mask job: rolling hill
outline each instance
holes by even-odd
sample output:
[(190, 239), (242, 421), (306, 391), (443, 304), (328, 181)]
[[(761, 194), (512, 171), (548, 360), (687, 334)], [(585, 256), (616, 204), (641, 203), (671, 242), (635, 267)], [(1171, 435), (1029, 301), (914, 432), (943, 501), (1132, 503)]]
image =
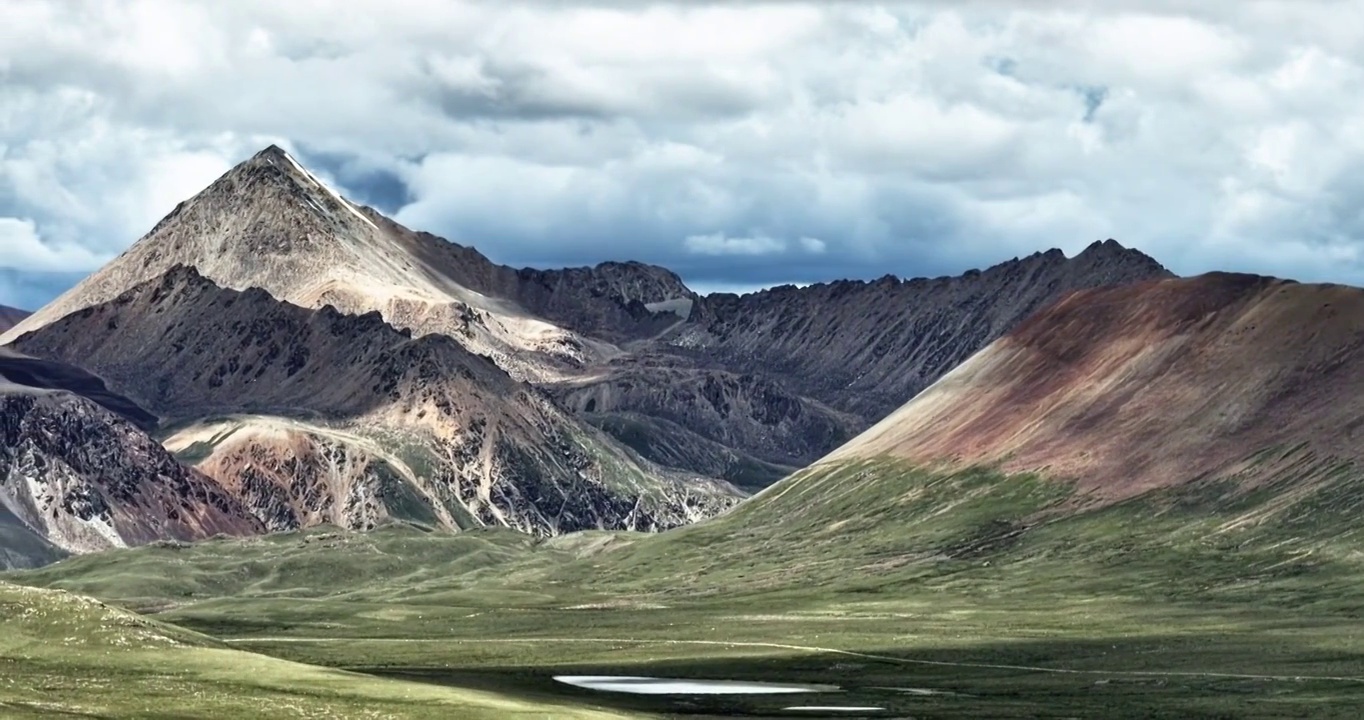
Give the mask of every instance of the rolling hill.
[(305, 665), (233, 649), (212, 638), (123, 610), (85, 596), (0, 583), (0, 667), (5, 668), (5, 681), (0, 683), (0, 715), (15, 717), (91, 716), (100, 717), (263, 717), (285, 711), (301, 717), (470, 718), (560, 718), (593, 720), (630, 716), (563, 703), (522, 700), (491, 692), (430, 686)]

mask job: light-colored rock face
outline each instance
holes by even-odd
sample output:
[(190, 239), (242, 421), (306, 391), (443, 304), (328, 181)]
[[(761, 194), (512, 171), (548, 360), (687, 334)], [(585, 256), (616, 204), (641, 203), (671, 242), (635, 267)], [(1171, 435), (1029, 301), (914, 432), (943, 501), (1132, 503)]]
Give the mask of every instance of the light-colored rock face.
[(418, 523), (431, 527), (457, 528), (474, 526), (460, 513), (452, 513), (431, 489), (426, 479), (413, 470), (399, 454), (390, 451), (376, 440), (354, 432), (275, 417), (241, 416), (187, 427), (167, 439), (165, 446), (186, 462), (196, 462), (199, 470), (214, 478), (252, 510), (271, 532), (325, 524), (365, 531), (394, 520)]
[(364, 530), (393, 517), (446, 528), (499, 524), (543, 535), (592, 528), (654, 530), (678, 525), (719, 511), (737, 499), (733, 488), (701, 478), (680, 478), (645, 463), (529, 386), (514, 380), (487, 358), (471, 353), (451, 337), (398, 331), (375, 313), (357, 316), (281, 303), (261, 290), (238, 292), (221, 288), (191, 268), (178, 266), (161, 277), (136, 286), (111, 301), (80, 310), (21, 337), (14, 347), (42, 358), (81, 363), (180, 430), (168, 444), (242, 499), (273, 529), (328, 522)]
[[(237, 501), (208, 478), (177, 463), (166, 450), (136, 427), (92, 402), (66, 392), (44, 391), (0, 382), (0, 527), (0, 534), (26, 535), (33, 548), (46, 543), (69, 552), (83, 552), (141, 544), (159, 539), (195, 540), (218, 534), (252, 534), (260, 532), (263, 526)], [(23, 557), (8, 557), (8, 565), (24, 565)]]

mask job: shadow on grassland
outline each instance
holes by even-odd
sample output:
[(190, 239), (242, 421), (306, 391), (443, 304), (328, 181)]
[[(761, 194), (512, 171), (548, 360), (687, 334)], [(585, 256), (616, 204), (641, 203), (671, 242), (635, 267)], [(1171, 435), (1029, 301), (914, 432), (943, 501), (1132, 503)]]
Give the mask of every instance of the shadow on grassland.
[[(1364, 703), (1364, 653), (1323, 652), (1278, 641), (1262, 644), (1217, 635), (1055, 641), (1014, 642), (957, 649), (869, 650), (854, 654), (812, 654), (663, 661), (617, 665), (567, 664), (549, 668), (371, 667), (349, 668), (374, 675), (504, 692), (531, 698), (567, 700), (612, 708), (691, 718), (754, 717), (827, 717), (831, 714), (783, 711), (792, 705), (881, 707), (884, 712), (838, 713), (837, 717), (954, 718), (1158, 718), (1212, 720), (1251, 718), (1357, 718)], [(831, 684), (843, 687), (844, 692), (756, 696), (638, 696), (578, 689), (552, 680), (557, 675), (618, 675)]]

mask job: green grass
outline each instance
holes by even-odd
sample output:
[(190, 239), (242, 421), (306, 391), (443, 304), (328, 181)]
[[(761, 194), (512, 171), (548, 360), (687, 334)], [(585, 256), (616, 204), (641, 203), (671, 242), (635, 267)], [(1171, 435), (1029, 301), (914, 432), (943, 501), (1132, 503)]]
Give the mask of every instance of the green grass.
[(233, 649), (207, 637), (63, 592), (20, 587), (0, 583), (0, 717), (80, 716), (158, 718), (228, 717), (397, 718), (612, 718), (621, 714), (512, 698), (497, 693), (383, 678), (305, 665)]
[(1303, 474), (1248, 488), (1242, 478), (1212, 479), (1098, 509), (1084, 509), (1066, 483), (979, 468), (944, 474), (878, 461), (807, 471), (711, 521), (655, 536), (596, 532), (542, 541), (504, 530), (449, 535), (396, 526), (363, 536), (324, 529), (258, 539), (144, 548), (69, 559), (46, 569), (9, 575), (14, 582), (71, 589), (158, 613), (157, 617), (269, 656), (430, 684), (681, 716), (773, 715), (792, 698), (633, 698), (562, 688), (550, 676), (563, 671), (821, 682), (843, 685), (848, 693), (797, 699), (811, 704), (864, 703), (915, 717), (1101, 717), (1242, 718), (1356, 717), (1364, 696), (1364, 561), (1355, 530), (1364, 489), (1357, 470), (1292, 448), (1268, 451), (1254, 462), (1291, 465)]

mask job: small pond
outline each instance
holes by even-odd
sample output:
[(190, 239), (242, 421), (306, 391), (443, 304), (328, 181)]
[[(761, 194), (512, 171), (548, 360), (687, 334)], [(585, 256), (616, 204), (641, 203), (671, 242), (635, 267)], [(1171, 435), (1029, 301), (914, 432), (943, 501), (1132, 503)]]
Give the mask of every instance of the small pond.
[(554, 676), (556, 681), (584, 689), (645, 695), (739, 695), (837, 692), (841, 690), (840, 686), (830, 685), (714, 680), (705, 680), (632, 676)]
[(789, 712), (812, 712), (855, 713), (878, 712), (885, 708), (868, 706), (790, 706), (782, 710)]

